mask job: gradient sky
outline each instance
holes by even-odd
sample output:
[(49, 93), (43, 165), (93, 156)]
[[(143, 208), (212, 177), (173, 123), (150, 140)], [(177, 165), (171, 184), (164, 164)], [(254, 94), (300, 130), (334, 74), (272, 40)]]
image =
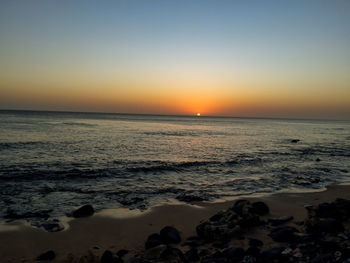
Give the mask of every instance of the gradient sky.
[(0, 4), (0, 109), (25, 109), (116, 112), (172, 114), (193, 114), (200, 112), (205, 115), (254, 116), (350, 119), (350, 1), (327, 0), (253, 1), (248, 0), (236, 1), (178, 1), (150, 1), (68, 1), (2, 0)]

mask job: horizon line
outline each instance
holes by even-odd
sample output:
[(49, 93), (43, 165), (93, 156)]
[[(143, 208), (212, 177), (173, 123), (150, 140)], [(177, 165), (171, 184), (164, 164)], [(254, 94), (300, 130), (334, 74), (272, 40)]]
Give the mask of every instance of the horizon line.
[(331, 119), (313, 118), (309, 118), (287, 117), (266, 117), (250, 116), (246, 116), (212, 115), (203, 115), (197, 116), (195, 112), (193, 115), (181, 114), (165, 114), (157, 113), (159, 114), (151, 113), (138, 113), (108, 112), (80, 111), (58, 110), (46, 110), (24, 109), (0, 109), (0, 113), (2, 111), (7, 111), (30, 112), (37, 112), (60, 113), (69, 113), (88, 114), (92, 114), (125, 115), (131, 115), (154, 116), (183, 117), (206, 118), (226, 118), (249, 119), (265, 119), (288, 120), (303, 120), (308, 121), (306, 120), (313, 121), (350, 121), (350, 119)]

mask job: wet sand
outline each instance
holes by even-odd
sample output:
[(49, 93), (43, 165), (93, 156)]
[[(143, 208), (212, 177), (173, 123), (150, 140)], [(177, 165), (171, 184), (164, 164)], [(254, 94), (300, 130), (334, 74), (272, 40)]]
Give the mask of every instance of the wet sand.
[[(98, 259), (106, 249), (116, 252), (121, 249), (126, 249), (130, 251), (126, 257), (143, 253), (146, 239), (151, 234), (159, 231), (163, 227), (168, 225), (176, 227), (180, 232), (183, 240), (196, 234), (195, 228), (201, 220), (206, 220), (220, 210), (226, 209), (233, 205), (234, 201), (211, 203), (197, 203), (193, 205), (163, 205), (143, 213), (133, 213), (124, 215), (120, 209), (117, 215), (115, 210), (108, 210), (103, 213), (98, 213), (91, 217), (70, 220), (68, 229), (60, 232), (50, 233), (29, 226), (13, 223), (0, 228), (0, 256), (1, 262), (35, 262), (35, 257), (48, 250), (56, 251), (56, 258), (51, 262), (78, 262), (81, 257), (90, 253), (90, 257)], [(244, 199), (264, 201), (270, 207), (270, 213), (268, 217), (276, 217), (294, 215), (294, 220), (288, 223), (296, 227), (295, 223), (306, 218), (306, 212), (304, 205), (309, 204), (313, 205), (325, 202), (330, 202), (338, 198), (350, 199), (350, 186), (346, 185), (328, 186), (326, 191), (309, 193), (282, 193), (259, 197), (247, 198)], [(271, 247), (275, 244), (263, 230), (257, 228), (245, 235), (249, 237), (255, 237), (263, 240), (265, 249)], [(247, 246), (247, 240), (234, 240), (231, 244), (245, 247)], [(184, 250), (189, 249), (180, 245), (179, 248)]]

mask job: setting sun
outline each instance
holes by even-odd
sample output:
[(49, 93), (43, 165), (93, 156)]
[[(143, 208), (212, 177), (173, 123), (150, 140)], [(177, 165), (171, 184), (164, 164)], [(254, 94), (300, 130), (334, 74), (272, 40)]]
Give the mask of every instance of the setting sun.
[(196, 116), (198, 116), (198, 117), (202, 115), (199, 113), (197, 113)]

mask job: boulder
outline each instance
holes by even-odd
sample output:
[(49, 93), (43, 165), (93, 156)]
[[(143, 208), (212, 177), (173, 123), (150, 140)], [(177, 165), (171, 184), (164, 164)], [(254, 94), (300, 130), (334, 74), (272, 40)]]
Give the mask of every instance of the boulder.
[(72, 212), (73, 217), (78, 218), (92, 216), (94, 213), (94, 208), (90, 205), (85, 205), (76, 210)]
[(265, 215), (269, 213), (269, 208), (264, 202), (260, 201), (252, 203), (252, 208), (253, 206), (254, 211), (257, 215), (261, 215), (259, 216)]
[(243, 257), (245, 252), (243, 248), (238, 247), (232, 247), (227, 249), (223, 252), (225, 256), (225, 257), (234, 262), (236, 261), (239, 262)]
[(179, 232), (176, 228), (169, 226), (167, 226), (162, 229), (161, 228), (160, 235), (161, 239), (164, 240), (165, 243), (170, 244), (177, 244), (181, 242), (181, 238)]
[(48, 251), (43, 253), (36, 258), (37, 261), (47, 261), (55, 259), (56, 255), (54, 251), (50, 250)]
[(123, 260), (119, 257), (113, 254), (110, 250), (106, 250), (102, 255), (100, 261), (102, 263), (123, 263)]
[(321, 220), (315, 225), (315, 230), (317, 230), (321, 232), (330, 233), (335, 233), (340, 232), (344, 230), (344, 228), (342, 224), (339, 220), (332, 218), (325, 218)]
[(196, 248), (192, 248), (186, 252), (184, 256), (185, 256), (186, 260), (189, 262), (194, 262), (199, 261), (200, 258), (198, 254), (198, 249)]
[(160, 245), (163, 244), (164, 244), (164, 242), (160, 235), (157, 233), (153, 233), (155, 234), (151, 234), (147, 239), (145, 245), (145, 249), (149, 249)]
[(295, 228), (290, 226), (280, 226), (271, 230), (270, 234), (269, 235), (274, 241), (281, 242), (292, 242), (295, 240), (295, 236), (294, 233), (299, 231)]

